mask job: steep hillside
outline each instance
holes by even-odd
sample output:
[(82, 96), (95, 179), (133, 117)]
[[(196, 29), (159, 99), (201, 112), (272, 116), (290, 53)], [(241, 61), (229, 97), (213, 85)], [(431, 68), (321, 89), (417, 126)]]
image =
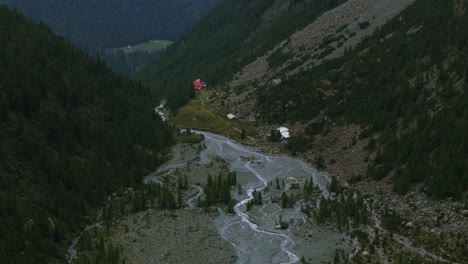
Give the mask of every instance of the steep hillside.
[(0, 3), (5, 3), (37, 21), (42, 21), (53, 28), (57, 33), (66, 37), (74, 44), (91, 52), (101, 52), (105, 49), (137, 44), (156, 39), (165, 39), (174, 40), (206, 12), (217, 0), (174, 0), (170, 1), (160, 0), (121, 0), (103, 1), (83, 0), (79, 1), (71, 0), (50, 0), (34, 1), (12, 0), (0, 0)]
[(170, 102), (172, 109), (187, 102), (193, 95), (189, 85), (190, 81), (197, 77), (202, 77), (208, 80), (210, 84), (222, 84), (243, 67), (265, 53), (297, 30), (303, 28), (323, 12), (342, 4), (345, 0), (310, 0), (302, 1), (290, 0), (286, 1), (272, 0), (265, 1), (261, 0), (225, 0), (214, 6), (207, 15), (186, 33), (161, 56), (156, 64), (148, 68), (141, 74), (141, 78), (154, 86), (160, 91), (164, 91), (171, 98)]
[[(160, 62), (146, 70), (142, 77), (162, 90), (166, 90), (173, 108), (184, 103), (193, 95), (189, 80), (196, 77), (204, 77), (213, 85), (223, 86), (233, 76), (232, 89), (224, 87), (223, 99), (241, 118), (274, 124), (290, 123), (297, 134), (305, 134), (298, 144), (315, 141), (314, 154), (335, 150), (336, 146), (320, 143), (329, 132), (343, 133), (354, 142), (360, 140), (369, 145), (345, 163), (355, 168), (345, 173), (339, 168), (339, 174), (358, 175), (376, 180), (385, 178), (394, 183), (394, 190), (405, 194), (414, 184), (423, 183), (428, 194), (438, 197), (451, 197), (461, 198), (468, 187), (466, 160), (467, 154), (462, 142), (467, 141), (462, 132), (466, 127), (464, 113), (466, 89), (466, 31), (466, 1), (454, 0), (446, 2), (428, 1), (376, 1), (350, 0), (345, 3), (324, 1), (286, 2), (265, 1), (233, 2), (226, 1), (218, 5), (163, 56)], [(251, 66), (260, 61), (269, 65), (266, 71)], [(275, 78), (284, 80), (279, 86), (270, 81)], [(314, 22), (315, 17), (327, 9), (332, 9), (321, 16)], [(239, 16), (227, 16), (230, 11)], [(400, 14), (412, 2), (411, 7)], [(348, 149), (342, 141), (342, 149)]]
[(93, 54), (99, 54), (104, 61), (113, 68), (116, 73), (127, 76), (133, 76), (143, 68), (157, 59), (159, 51), (140, 51), (131, 53), (121, 52), (112, 52), (111, 49), (136, 45), (153, 40), (175, 40), (195, 22), (200, 19), (218, 0), (174, 0), (170, 1), (162, 0), (139, 0), (135, 1), (123, 0), (102, 1), (86, 0), (78, 1), (70, 0), (58, 1), (54, 0), (34, 1), (10, 0), (0, 0), (0, 3), (5, 3), (37, 21), (41, 21), (53, 28), (55, 32), (67, 38), (75, 45)]
[(371, 34), (390, 19), (397, 15), (415, 0), (348, 0), (345, 4), (326, 12), (304, 28), (290, 35), (272, 49), (244, 67), (236, 74), (230, 84), (234, 86), (246, 85), (253, 82), (267, 81), (273, 76), (283, 75), (287, 76), (292, 75), (301, 70), (316, 66), (323, 61), (343, 56), (344, 52), (351, 47), (357, 44), (366, 36)]
[(234, 102), (242, 100), (242, 104), (233, 104), (233, 111), (247, 120), (255, 121), (257, 117), (254, 112), (249, 110), (258, 105), (257, 98), (251, 94), (256, 93), (256, 89), (263, 86), (274, 79), (279, 80), (287, 78), (300, 72), (320, 65), (322, 62), (341, 57), (347, 52), (391, 19), (396, 16), (415, 0), (348, 0), (343, 4), (326, 12), (302, 29), (293, 33), (271, 49), (260, 56), (254, 61), (242, 67), (232, 78), (229, 82), (229, 86), (237, 87), (236, 91), (241, 94), (230, 100)]
[(427, 193), (436, 197), (452, 197), (460, 199), (468, 189), (468, 143), (466, 135), (468, 99), (467, 95), (468, 53), (466, 2), (454, 1), (435, 1), (418, 1), (341, 59), (331, 61), (307, 71), (302, 72), (288, 79), (279, 86), (258, 89), (259, 114), (265, 121), (277, 123), (300, 122), (306, 137), (311, 140), (318, 134), (325, 134), (334, 127), (356, 124), (364, 128), (354, 140), (370, 138), (366, 150), (376, 155), (371, 159), (364, 178), (378, 180), (389, 176), (394, 184), (394, 191), (405, 193), (416, 183), (425, 183)]
[(76, 232), (88, 215), (113, 191), (139, 185), (142, 177), (164, 161), (168, 148), (173, 143), (171, 130), (154, 114), (152, 100), (148, 89), (138, 82), (116, 76), (101, 61), (93, 59), (64, 40), (42, 24), (38, 25), (0, 4), (0, 128), (0, 211), (0, 263), (28, 263), (65, 262), (65, 247), (71, 232)]

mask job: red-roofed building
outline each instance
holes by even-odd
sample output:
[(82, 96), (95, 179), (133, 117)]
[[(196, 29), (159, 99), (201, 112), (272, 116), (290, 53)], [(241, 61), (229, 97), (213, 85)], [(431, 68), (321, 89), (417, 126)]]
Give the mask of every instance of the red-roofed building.
[(196, 90), (201, 90), (205, 88), (207, 86), (205, 81), (202, 79), (198, 79), (193, 82), (194, 88)]

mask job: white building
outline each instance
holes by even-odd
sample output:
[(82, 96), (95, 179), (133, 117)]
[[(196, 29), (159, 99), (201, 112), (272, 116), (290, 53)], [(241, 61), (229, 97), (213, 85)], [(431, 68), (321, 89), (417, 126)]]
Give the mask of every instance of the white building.
[(284, 139), (290, 138), (290, 136), (289, 129), (285, 127), (281, 127), (276, 130), (279, 131)]

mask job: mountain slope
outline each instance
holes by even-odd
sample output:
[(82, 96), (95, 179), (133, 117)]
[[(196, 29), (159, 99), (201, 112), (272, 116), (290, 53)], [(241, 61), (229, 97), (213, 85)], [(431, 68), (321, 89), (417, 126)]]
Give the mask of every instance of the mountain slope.
[(366, 175), (368, 179), (378, 180), (388, 176), (394, 184), (394, 189), (400, 193), (406, 193), (414, 183), (424, 183), (428, 193), (436, 197), (454, 197), (460, 199), (468, 189), (468, 143), (466, 133), (467, 129), (468, 89), (467, 82), (468, 70), (467, 29), (466, 2), (461, 1), (461, 9), (458, 1), (418, 1), (341, 59), (333, 60), (310, 70), (302, 72), (284, 81), (280, 87), (265, 87), (258, 89), (259, 115), (271, 123), (298, 122), (302, 123), (302, 130), (311, 140), (335, 127), (356, 124), (364, 128), (359, 138), (371, 138), (367, 150), (376, 155), (369, 165)]
[[(340, 145), (350, 158), (351, 165), (360, 169), (343, 172), (343, 178), (350, 178), (354, 173), (357, 179), (377, 180), (384, 178), (394, 184), (394, 190), (403, 193), (422, 184), (427, 193), (439, 198), (451, 196), (461, 199), (468, 188), (464, 131), (466, 127), (464, 108), (466, 108), (466, 31), (466, 1), (414, 1), (410, 8), (404, 9), (411, 1), (379, 1), (379, 7), (362, 6), (366, 1), (353, 0), (327, 13), (351, 11), (343, 7), (361, 8), (342, 25), (338, 22), (316, 42), (300, 42), (294, 29), (301, 29), (314, 20), (315, 16), (340, 4), (321, 1), (287, 2), (224, 2), (216, 7), (178, 42), (162, 56), (161, 61), (144, 72), (143, 78), (167, 93), (174, 109), (194, 95), (189, 81), (196, 77), (206, 78), (209, 83), (223, 87), (223, 98), (240, 117), (254, 116), (255, 120), (277, 125), (287, 123), (292, 126), (295, 133), (304, 135), (300, 141), (292, 141), (289, 147), (294, 150), (297, 144), (314, 146), (314, 155), (337, 148), (332, 143), (316, 146), (331, 131), (348, 129), (351, 147), (365, 145), (362, 155), (353, 155), (350, 146)], [(244, 83), (232, 90), (224, 84), (234, 76), (247, 79), (257, 73), (242, 68), (267, 53), (266, 62), (278, 68), (264, 77), (248, 79), (249, 87)], [(314, 13), (303, 20), (295, 20), (297, 13), (304, 14), (310, 5), (322, 6), (321, 12), (314, 8)], [(364, 38), (362, 42), (356, 41), (348, 42), (357, 34)], [(272, 85), (273, 78), (282, 78), (283, 84)], [(354, 17), (355, 22), (347, 23), (363, 9), (367, 13)], [(230, 17), (227, 9), (243, 15)], [(372, 33), (369, 29), (377, 29), (371, 38), (365, 36)], [(391, 13), (381, 6), (393, 7)], [(394, 19), (385, 24), (385, 17)], [(387, 15), (378, 16), (384, 9)], [(329, 137), (327, 141), (337, 141)], [(253, 97), (256, 103), (251, 103)]]
[(0, 4), (0, 127), (0, 240), (1, 263), (27, 263), (64, 262), (64, 247), (71, 232), (76, 232), (86, 216), (92, 214), (94, 209), (113, 191), (140, 184), (141, 177), (163, 162), (168, 149), (173, 143), (171, 129), (154, 114), (150, 91), (138, 82), (116, 76), (101, 61), (93, 59), (54, 34), (42, 24), (38, 25)]
[(207, 15), (186, 33), (163, 54), (155, 65), (149, 67), (140, 75), (142, 79), (154, 86), (160, 91), (169, 93), (171, 107), (181, 106), (193, 95), (189, 85), (190, 81), (198, 77), (206, 78), (211, 84), (220, 84), (227, 80), (244, 65), (251, 62), (297, 30), (302, 28), (312, 21), (320, 14), (346, 1), (343, 0), (310, 0), (302, 1), (290, 0), (286, 1), (272, 0), (242, 0), (238, 1), (230, 0), (225, 0), (214, 6)]
[(302, 29), (295, 32), (273, 48), (251, 63), (245, 66), (235, 74), (230, 84), (234, 86), (244, 86), (250, 83), (266, 81), (273, 76), (284, 75), (288, 76), (295, 74), (299, 70), (313, 67), (326, 60), (343, 56), (344, 51), (357, 44), (365, 37), (372, 34), (375, 30), (385, 24), (390, 19), (397, 15), (414, 1), (410, 0), (378, 0), (374, 1), (364, 0), (350, 0), (343, 4), (326, 12)]
[(156, 39), (165, 39), (174, 40), (208, 10), (217, 0), (174, 0), (170, 1), (160, 0), (121, 0), (103, 1), (83, 0), (79, 1), (71, 0), (50, 0), (34, 1), (12, 0), (0, 0), (0, 3), (5, 3), (37, 21), (43, 21), (50, 26), (59, 34), (69, 39), (76, 45), (93, 53), (101, 52), (105, 49), (137, 44)]

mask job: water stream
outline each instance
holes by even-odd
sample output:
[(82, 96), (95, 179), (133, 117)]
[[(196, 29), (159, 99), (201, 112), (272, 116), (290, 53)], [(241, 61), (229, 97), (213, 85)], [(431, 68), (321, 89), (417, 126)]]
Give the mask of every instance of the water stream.
[[(206, 148), (197, 154), (185, 155), (180, 148), (174, 148), (172, 159), (145, 178), (144, 183), (155, 182), (162, 183), (161, 179), (179, 169), (194, 163), (207, 164), (220, 157), (228, 163), (231, 170), (237, 172), (237, 181), (241, 187), (241, 192), (233, 191), (233, 197), (236, 202), (234, 209), (235, 214), (226, 214), (221, 208), (215, 222), (218, 234), (232, 245), (236, 252), (238, 263), (298, 263), (301, 257), (305, 257), (309, 263), (319, 263), (331, 261), (336, 249), (341, 249), (348, 253), (353, 249), (359, 249), (360, 245), (329, 227), (317, 225), (314, 221), (308, 221), (306, 216), (300, 211), (303, 200), (297, 201), (293, 208), (284, 209), (280, 207), (280, 202), (275, 202), (284, 190), (288, 193), (293, 183), (301, 185), (306, 180), (312, 179), (326, 198), (330, 195), (327, 189), (330, 178), (325, 174), (318, 171), (301, 160), (283, 156), (270, 156), (259, 153), (252, 149), (237, 143), (225, 137), (207, 132), (195, 131), (204, 135)], [(412, 252), (445, 262), (445, 260), (411, 244), (408, 238), (394, 235), (395, 240)], [(189, 209), (194, 210), (197, 206), (196, 202), (204, 193), (202, 188), (199, 184), (189, 186), (195, 191), (188, 198), (187, 204)], [(247, 212), (247, 203), (252, 200), (254, 191), (262, 193), (262, 205), (255, 205), (251, 210)], [(77, 237), (69, 249), (69, 263), (76, 255), (75, 245), (79, 241)], [(375, 212), (368, 208), (372, 215), (376, 228), (385, 233)], [(295, 224), (284, 230), (277, 227), (280, 222)], [(280, 189), (275, 187), (281, 185)], [(101, 224), (97, 223), (91, 227)], [(297, 228), (303, 225), (302, 229)]]
[[(299, 203), (293, 209), (282, 209), (275, 203), (270, 202), (271, 199), (280, 195), (281, 191), (288, 189), (291, 183), (301, 182), (312, 178), (322, 191), (324, 195), (328, 196), (327, 185), (330, 180), (326, 175), (319, 172), (300, 160), (287, 157), (263, 155), (245, 146), (239, 144), (225, 137), (211, 133), (197, 131), (205, 136), (206, 149), (200, 153), (200, 163), (207, 163), (217, 157), (221, 157), (230, 164), (230, 169), (237, 172), (238, 180), (242, 187), (242, 194), (235, 193), (234, 199), (238, 201), (234, 207), (235, 215), (222, 214), (217, 220), (219, 234), (233, 245), (237, 253), (237, 263), (296, 263), (304, 253), (298, 250), (297, 243), (303, 244), (314, 243), (305, 241), (296, 242), (295, 237), (290, 230), (275, 229), (280, 218), (285, 222), (298, 221), (304, 221), (306, 217), (300, 210)], [(333, 250), (324, 248), (337, 242), (342, 236), (337, 233), (333, 233), (321, 249), (316, 252), (317, 259), (323, 259), (319, 255), (325, 255), (328, 259)], [(247, 212), (246, 205), (253, 197), (253, 191), (262, 192), (264, 204), (253, 208), (250, 212)], [(277, 180), (285, 183), (280, 190), (271, 190), (263, 192), (270, 182), (274, 182)]]
[[(208, 132), (194, 131), (205, 136), (204, 144), (206, 148), (194, 157), (183, 155), (180, 149), (175, 148), (172, 159), (149, 176), (145, 178), (144, 183), (152, 181), (160, 182), (161, 178), (190, 163), (207, 164), (217, 159), (221, 158), (228, 163), (231, 170), (237, 172), (237, 181), (241, 186), (241, 193), (233, 192), (233, 197), (236, 202), (234, 209), (235, 214), (225, 214), (223, 210), (219, 209), (220, 214), (215, 221), (219, 235), (234, 247), (237, 257), (236, 263), (297, 263), (303, 256), (314, 263), (320, 263), (324, 261), (331, 261), (336, 249), (341, 248), (346, 251), (351, 251), (351, 246), (345, 242), (344, 236), (331, 228), (312, 224), (300, 210), (302, 200), (298, 201), (293, 208), (283, 209), (278, 203), (271, 201), (281, 196), (282, 191), (289, 191), (292, 183), (302, 183), (306, 180), (313, 179), (314, 183), (319, 187), (323, 195), (328, 196), (327, 186), (330, 181), (328, 176), (319, 172), (307, 164), (298, 159), (284, 156), (270, 156), (261, 154), (250, 148), (225, 137)], [(200, 186), (194, 185), (190, 187), (199, 190), (190, 196), (187, 203), (191, 209), (196, 208), (195, 201), (203, 194), (203, 190)], [(263, 204), (254, 206), (251, 210), (247, 212), (247, 204), (252, 198), (255, 191), (262, 193)], [(280, 221), (290, 224), (299, 223), (307, 230), (299, 232), (290, 228), (282, 230), (278, 228)], [(278, 180), (282, 187), (278, 189), (268, 185)]]

